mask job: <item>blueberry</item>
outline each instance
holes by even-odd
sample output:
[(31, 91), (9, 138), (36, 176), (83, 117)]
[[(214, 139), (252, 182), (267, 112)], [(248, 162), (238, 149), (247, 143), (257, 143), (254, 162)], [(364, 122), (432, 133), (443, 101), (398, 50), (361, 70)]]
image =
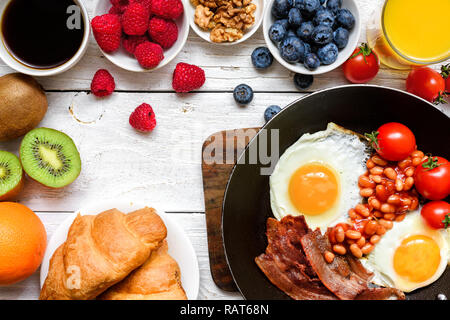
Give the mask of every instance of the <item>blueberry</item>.
[(291, 7), (288, 0), (275, 0), (272, 7), (272, 11), (271, 11), (273, 16), (278, 19), (287, 18), (289, 10)]
[(320, 0), (320, 4), (323, 5), (326, 1), (327, 0)]
[(342, 0), (328, 0), (326, 5), (327, 9), (328, 9), (335, 13), (341, 8), (342, 4)]
[(277, 42), (278, 42), (285, 38), (287, 32), (283, 25), (279, 23), (276, 23), (272, 25), (269, 30), (269, 37), (272, 41)]
[(307, 42), (311, 40), (310, 39), (312, 32), (314, 28), (314, 24), (310, 21), (306, 21), (308, 22), (303, 22), (297, 30), (297, 34), (302, 40)]
[(299, 9), (297, 8), (294, 8), (290, 9), (288, 16), (289, 25), (294, 28), (298, 28), (301, 24), (303, 19)]
[(309, 88), (312, 84), (314, 79), (312, 75), (305, 75), (297, 73), (294, 76), (294, 83), (296, 87), (296, 88), (300, 90)]
[(246, 104), (250, 103), (253, 99), (253, 91), (251, 87), (245, 84), (240, 84), (234, 89), (233, 96), (236, 102), (240, 104)]
[(307, 55), (305, 59), (304, 66), (308, 69), (312, 71), (316, 69), (320, 66), (320, 61), (316, 54), (315, 53), (311, 53)]
[(314, 16), (315, 12), (320, 8), (320, 4), (319, 0), (303, 0), (302, 3), (301, 7), (302, 13), (303, 14), (308, 17), (310, 17)]
[(279, 106), (275, 105), (272, 105), (267, 108), (266, 109), (264, 113), (264, 118), (267, 123), (271, 118), (272, 118), (278, 113), (282, 110), (281, 109)]
[(253, 52), (251, 56), (251, 58), (253, 65), (257, 68), (262, 69), (267, 68), (272, 65), (273, 61), (273, 57), (271, 53), (267, 47), (257, 47)]
[(280, 54), (283, 59), (291, 63), (299, 61), (304, 55), (305, 48), (303, 43), (299, 38), (295, 37), (287, 37), (287, 38), (283, 40), (280, 46)]
[(331, 27), (323, 25), (318, 25), (320, 26), (315, 27), (311, 35), (311, 38), (314, 43), (318, 45), (324, 45), (331, 42), (333, 39), (333, 31)]
[(324, 65), (329, 65), (335, 62), (338, 56), (338, 47), (333, 43), (329, 43), (318, 50), (317, 54), (319, 58), (321, 63)]
[(306, 57), (306, 55), (312, 52), (311, 45), (308, 43), (304, 42), (305, 50), (305, 52), (304, 56)]
[(302, 9), (304, 5), (305, 0), (293, 0), (293, 7), (295, 7), (299, 9)]
[(338, 25), (350, 30), (354, 27), (355, 23), (355, 19), (352, 13), (347, 9), (341, 9), (337, 11), (336, 20), (338, 24)]
[(288, 30), (289, 28), (289, 24), (288, 19), (281, 19), (277, 20), (273, 23), (278, 23), (282, 24), (285, 29)]
[(334, 27), (333, 26), (335, 22), (335, 17), (333, 13), (330, 10), (326, 9), (322, 9), (318, 10), (313, 20), (314, 24), (317, 25), (321, 25), (319, 24), (325, 25), (330, 27)]
[(349, 39), (349, 32), (347, 29), (340, 27), (339, 28), (335, 30), (333, 34), (334, 42), (340, 50), (346, 47)]

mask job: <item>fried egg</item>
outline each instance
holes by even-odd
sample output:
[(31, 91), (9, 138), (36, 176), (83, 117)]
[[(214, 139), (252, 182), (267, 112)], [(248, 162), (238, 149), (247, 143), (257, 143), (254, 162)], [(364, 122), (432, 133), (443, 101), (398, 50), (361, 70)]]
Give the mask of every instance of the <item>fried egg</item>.
[(346, 219), (348, 210), (361, 202), (362, 198), (359, 194), (358, 177), (366, 171), (365, 162), (369, 155), (366, 144), (360, 136), (333, 123), (329, 123), (326, 130), (310, 134), (304, 134), (298, 141), (288, 148), (280, 158), (270, 178), (270, 198), (272, 211), (275, 217), (280, 220), (287, 215), (297, 216), (303, 214), (310, 228), (319, 228), (323, 231), (332, 224)]
[(372, 282), (382, 286), (391, 286), (396, 288), (405, 292), (409, 292), (428, 285), (437, 280), (444, 272), (449, 261), (449, 256), (450, 240), (449, 233), (443, 229), (438, 230), (430, 228), (423, 219), (419, 210), (408, 213), (406, 217), (402, 222), (394, 223), (394, 227), (385, 234), (372, 252), (365, 260), (364, 265), (375, 274)]

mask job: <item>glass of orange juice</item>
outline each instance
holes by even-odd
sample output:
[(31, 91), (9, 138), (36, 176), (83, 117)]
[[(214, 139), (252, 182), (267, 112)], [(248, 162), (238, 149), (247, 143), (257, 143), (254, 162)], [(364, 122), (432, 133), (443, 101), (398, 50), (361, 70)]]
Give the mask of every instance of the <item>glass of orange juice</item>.
[(408, 69), (413, 66), (437, 63), (450, 58), (450, 0), (385, 0), (372, 16), (367, 28), (367, 36), (369, 45), (377, 54), (382, 63), (394, 69)]

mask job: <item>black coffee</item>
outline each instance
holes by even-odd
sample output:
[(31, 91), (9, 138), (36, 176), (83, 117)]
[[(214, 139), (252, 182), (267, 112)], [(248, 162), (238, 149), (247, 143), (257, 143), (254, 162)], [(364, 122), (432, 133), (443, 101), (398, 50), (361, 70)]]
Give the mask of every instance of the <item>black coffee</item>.
[(60, 66), (69, 60), (76, 54), (80, 47), (82, 42), (85, 28), (84, 21), (80, 9), (73, 0), (12, 0), (9, 4), (4, 12), (2, 19), (1, 28), (4, 41), (10, 53), (18, 60), (22, 63), (28, 66), (39, 69), (48, 69)]

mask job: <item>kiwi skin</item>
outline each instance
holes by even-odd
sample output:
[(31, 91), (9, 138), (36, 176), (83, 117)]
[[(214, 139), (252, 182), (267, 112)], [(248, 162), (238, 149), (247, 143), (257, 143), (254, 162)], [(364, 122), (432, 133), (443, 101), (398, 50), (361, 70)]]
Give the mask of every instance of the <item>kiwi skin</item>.
[[(2, 195), (0, 195), (0, 201), (5, 201), (12, 200), (16, 199), (22, 190), (24, 185), (24, 177), (23, 168), (21, 171), (21, 178), (14, 188)], [(16, 157), (15, 155), (11, 154), (12, 156)], [(0, 151), (1, 152), (7, 152), (5, 151)]]
[[(20, 148), (20, 160), (22, 164), (23, 169), (28, 176), (28, 177), (42, 185), (49, 188), (54, 189), (59, 189), (63, 188), (67, 186), (76, 180), (81, 172), (81, 162), (80, 155), (75, 144), (71, 138), (66, 134), (60, 131), (54, 129), (46, 128), (36, 128), (27, 133), (22, 141)], [(71, 179), (64, 181), (64, 183), (59, 182), (56, 184), (48, 181), (40, 180), (37, 176), (40, 172), (32, 172), (33, 168), (29, 169), (28, 164), (32, 166), (34, 165), (23, 159), (31, 157), (27, 155), (28, 148), (27, 144), (35, 135), (46, 134), (60, 136), (64, 141), (67, 145), (65, 149), (72, 152), (71, 156), (74, 164), (71, 170), (77, 170), (74, 175), (72, 175)], [(58, 140), (58, 137), (54, 138)], [(50, 143), (54, 143), (53, 141)]]
[(0, 77), (0, 141), (9, 141), (25, 134), (37, 126), (46, 114), (48, 106), (46, 94), (38, 82), (30, 76), (18, 73), (13, 73)]

